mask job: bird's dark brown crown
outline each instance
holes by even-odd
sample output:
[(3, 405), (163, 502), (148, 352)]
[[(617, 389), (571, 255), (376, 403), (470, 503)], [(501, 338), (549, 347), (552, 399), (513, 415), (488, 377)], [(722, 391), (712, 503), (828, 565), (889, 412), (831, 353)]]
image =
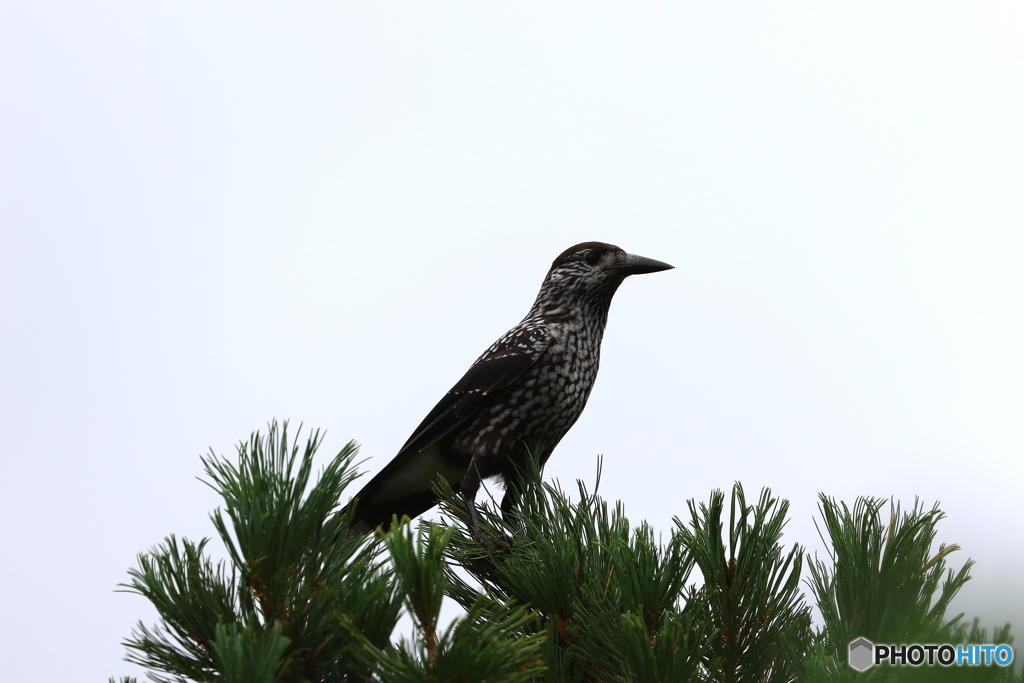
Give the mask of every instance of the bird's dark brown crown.
[(594, 241), (580, 243), (573, 246), (562, 252), (553, 262), (547, 274), (549, 274), (560, 266), (565, 264), (568, 260), (584, 251), (592, 251), (604, 253), (609, 252), (622, 252), (623, 250), (619, 247), (611, 244)]

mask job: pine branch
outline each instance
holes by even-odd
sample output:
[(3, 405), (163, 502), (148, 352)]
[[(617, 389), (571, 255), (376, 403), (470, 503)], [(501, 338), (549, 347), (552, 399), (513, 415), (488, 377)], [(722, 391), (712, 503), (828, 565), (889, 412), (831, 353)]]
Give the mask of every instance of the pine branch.
[[(228, 559), (215, 563), (208, 555), (209, 538), (195, 542), (170, 536), (140, 557), (123, 588), (151, 600), (160, 617), (154, 626), (138, 625), (127, 642), (128, 660), (146, 667), (156, 682), (212, 681), (266, 683), (369, 681), (379, 683), (447, 682), (608, 683), (835, 681), (887, 683), (923, 680), (1022, 683), (1010, 668), (919, 669), (876, 667), (860, 675), (846, 664), (848, 642), (862, 634), (874, 642), (1012, 643), (1008, 625), (991, 633), (945, 614), (952, 599), (970, 577), (970, 559), (957, 572), (945, 566), (957, 545), (934, 545), (941, 511), (916, 504), (905, 514), (894, 501), (883, 521), (884, 500), (859, 498), (851, 509), (822, 495), (820, 533), (829, 547), (829, 561), (811, 561), (809, 585), (823, 616), (822, 628), (812, 632), (808, 607), (799, 589), (804, 550), (780, 544), (789, 504), (765, 491), (750, 505), (738, 483), (732, 489), (727, 524), (723, 492), (715, 490), (707, 503), (688, 502), (690, 515), (662, 540), (647, 523), (631, 524), (621, 502), (611, 505), (597, 495), (601, 467), (592, 493), (581, 481), (572, 500), (556, 483), (544, 483), (536, 460), (521, 473), (521, 504), (503, 517), (490, 509), (481, 512), (482, 532), (508, 551), (491, 552), (469, 529), (465, 501), (442, 480), (436, 487), (450, 525), (393, 523), (390, 535), (361, 537), (350, 534), (351, 513), (339, 514), (339, 500), (356, 475), (352, 466), (357, 446), (350, 442), (315, 475), (312, 462), (322, 439), (317, 431), (301, 445), (288, 437), (287, 424), (272, 423), (265, 435), (254, 433), (231, 460), (212, 453), (202, 459), (209, 484), (224, 502), (210, 517)], [(392, 634), (403, 607), (412, 617), (416, 637), (391, 643)], [(446, 596), (464, 606), (466, 615), (443, 628), (438, 619)], [(696, 566), (704, 583), (696, 589), (691, 573)]]
[(780, 543), (789, 502), (773, 498), (769, 490), (764, 488), (757, 504), (747, 505), (741, 484), (736, 483), (732, 489), (727, 547), (723, 537), (724, 494), (716, 489), (707, 505), (689, 501), (691, 517), (688, 525), (676, 518), (680, 536), (703, 574), (704, 586), (691, 601), (700, 614), (715, 627), (716, 635), (709, 648), (716, 661), (713, 680), (733, 683), (744, 681), (789, 681), (800, 675), (804, 666), (803, 659), (811, 639), (809, 609), (799, 591), (799, 581), (802, 564), (802, 548), (795, 544), (787, 554)]
[[(556, 485), (542, 483), (535, 461), (523, 476), (526, 483), (519, 508), (504, 520), (488, 510), (483, 513), (484, 533), (509, 538), (509, 552), (495, 555), (480, 545), (463, 522), (467, 517), (461, 497), (442, 483), (437, 489), (450, 519), (461, 527), (451, 543), (451, 563), (464, 568), (495, 603), (525, 605), (537, 615), (537, 626), (523, 631), (532, 635), (543, 628), (546, 681), (658, 681), (691, 680), (704, 665), (705, 626), (686, 611), (683, 596), (693, 561), (675, 533), (666, 544), (657, 543), (648, 524), (632, 527), (620, 503), (613, 508), (579, 482), (577, 501), (573, 501)], [(465, 606), (477, 598), (477, 589), (456, 572), (450, 571), (451, 595)]]
[(264, 437), (257, 433), (238, 447), (237, 462), (212, 454), (202, 459), (212, 488), (220, 494), (225, 505), (210, 516), (227, 551), (228, 561), (215, 564), (205, 556), (208, 538), (196, 543), (171, 537), (151, 551), (139, 556), (139, 568), (129, 571), (132, 581), (124, 587), (151, 600), (161, 619), (152, 629), (140, 623), (126, 644), (129, 650), (128, 660), (149, 668), (156, 681), (264, 680), (269, 681), (355, 681), (368, 675), (364, 665), (349, 652), (355, 645), (349, 630), (354, 627), (367, 641), (386, 648), (401, 610), (401, 600), (382, 555), (381, 541), (347, 535), (349, 521), (337, 513), (344, 489), (356, 476), (351, 467), (357, 448), (350, 442), (314, 477), (313, 460), (320, 441), (319, 432), (307, 439), (304, 450), (288, 441), (287, 425), (274, 422)]

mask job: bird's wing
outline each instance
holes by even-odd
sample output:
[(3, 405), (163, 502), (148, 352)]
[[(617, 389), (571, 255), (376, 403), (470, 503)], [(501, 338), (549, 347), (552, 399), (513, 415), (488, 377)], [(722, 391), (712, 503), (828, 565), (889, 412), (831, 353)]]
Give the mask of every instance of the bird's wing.
[(514, 328), (491, 346), (470, 368), (427, 415), (400, 450), (397, 457), (407, 453), (416, 453), (427, 448), (463, 424), (488, 402), (489, 398), (511, 384), (536, 362), (548, 347), (551, 340), (546, 327), (538, 327)]
[(428, 414), (396, 455), (355, 497), (361, 500), (358, 514), (363, 525), (371, 529), (378, 524), (388, 520), (399, 502), (406, 507), (400, 511), (415, 516), (436, 503), (431, 490), (438, 474), (442, 474), (454, 484), (460, 482), (468, 463), (452, 462), (434, 446), (444, 437), (467, 423), (494, 395), (511, 384), (536, 362), (548, 347), (551, 340), (547, 329), (542, 326), (519, 327), (512, 330), (492, 345)]

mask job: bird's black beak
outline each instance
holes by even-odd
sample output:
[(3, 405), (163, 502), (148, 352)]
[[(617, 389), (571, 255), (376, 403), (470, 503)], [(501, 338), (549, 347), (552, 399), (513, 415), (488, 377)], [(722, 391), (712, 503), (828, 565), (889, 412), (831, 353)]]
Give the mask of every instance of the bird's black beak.
[(610, 267), (616, 273), (624, 276), (657, 272), (674, 268), (672, 265), (652, 259), (631, 254), (627, 254), (624, 259)]

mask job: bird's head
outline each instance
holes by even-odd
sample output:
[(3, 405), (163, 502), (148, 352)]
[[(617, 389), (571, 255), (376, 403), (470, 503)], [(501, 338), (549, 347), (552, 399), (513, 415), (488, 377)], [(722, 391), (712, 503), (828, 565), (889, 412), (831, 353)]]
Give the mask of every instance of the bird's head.
[(546, 314), (567, 313), (582, 306), (595, 304), (607, 306), (617, 288), (627, 276), (661, 271), (674, 268), (669, 264), (628, 253), (614, 245), (598, 242), (585, 242), (569, 248), (556, 258), (546, 276), (534, 308)]

